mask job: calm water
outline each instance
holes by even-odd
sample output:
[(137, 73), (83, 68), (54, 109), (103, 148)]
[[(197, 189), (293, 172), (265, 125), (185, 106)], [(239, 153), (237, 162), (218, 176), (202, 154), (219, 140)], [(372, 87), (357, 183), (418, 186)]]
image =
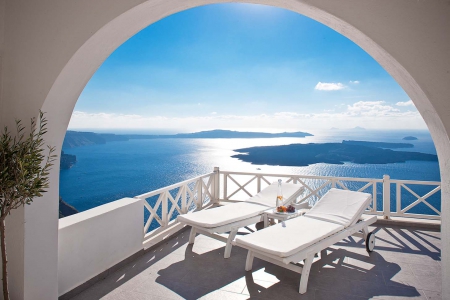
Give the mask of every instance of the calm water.
[[(394, 179), (440, 181), (438, 162), (411, 162), (392, 164), (371, 164), (361, 165), (349, 163), (341, 165), (317, 164), (305, 167), (284, 167), (260, 165), (252, 165), (230, 157), (235, 153), (233, 149), (255, 146), (303, 143), (340, 142), (345, 139), (392, 142), (404, 142), (413, 143), (415, 147), (407, 150), (436, 154), (435, 149), (429, 133), (425, 131), (414, 132), (351, 131), (347, 132), (335, 131), (312, 132), (316, 136), (304, 138), (250, 139), (172, 139), (148, 140), (133, 140), (126, 142), (113, 142), (102, 145), (88, 146), (63, 150), (69, 154), (75, 154), (78, 162), (69, 170), (62, 170), (60, 176), (60, 193), (65, 201), (82, 211), (125, 197), (131, 197), (191, 178), (198, 175), (211, 172), (216, 165), (223, 170), (257, 172), (257, 168), (266, 173), (303, 174), (325, 176), (380, 178), (386, 173)], [(414, 212), (432, 213), (422, 203)], [(402, 141), (403, 136), (412, 135), (418, 137), (419, 141)], [(439, 207), (439, 193), (430, 201), (434, 207)], [(424, 194), (431, 188), (418, 187), (415, 191)], [(406, 196), (404, 203), (415, 200)], [(381, 196), (381, 185), (378, 189), (380, 204)], [(390, 189), (395, 190), (394, 186)]]

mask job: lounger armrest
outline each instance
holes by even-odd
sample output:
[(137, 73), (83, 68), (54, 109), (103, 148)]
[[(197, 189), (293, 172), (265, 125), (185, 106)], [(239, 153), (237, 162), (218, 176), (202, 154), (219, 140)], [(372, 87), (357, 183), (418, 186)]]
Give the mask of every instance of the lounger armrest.
[(363, 214), (359, 220), (359, 222), (367, 222), (368, 224), (372, 224), (376, 222), (377, 220), (377, 216), (375, 215), (369, 215)]

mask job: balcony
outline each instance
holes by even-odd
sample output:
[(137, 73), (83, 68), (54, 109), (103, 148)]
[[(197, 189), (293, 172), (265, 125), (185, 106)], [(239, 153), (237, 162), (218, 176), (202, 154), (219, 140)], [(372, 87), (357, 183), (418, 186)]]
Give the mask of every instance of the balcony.
[[(199, 299), (246, 299), (250, 298), (293, 299), (366, 299), (370, 298), (391, 299), (403, 298), (414, 299), (440, 299), (441, 283), (441, 259), (440, 207), (437, 203), (440, 199), (440, 182), (393, 180), (386, 176), (380, 179), (347, 178), (277, 174), (247, 173), (220, 171), (216, 168), (214, 172), (129, 199), (120, 200), (106, 205), (108, 209), (99, 208), (60, 220), (60, 240), (77, 238), (69, 248), (60, 244), (60, 259), (76, 261), (75, 265), (59, 264), (59, 283), (61, 299)], [(197, 237), (194, 245), (188, 245), (189, 230), (175, 221), (177, 215), (239, 201), (256, 193), (278, 178), (305, 186), (305, 192), (297, 199), (298, 203), (307, 201), (312, 205), (331, 187), (363, 191), (372, 193), (373, 203), (366, 213), (378, 215), (378, 222), (370, 229), (376, 232), (376, 249), (370, 255), (366, 252), (363, 239), (355, 237), (347, 238), (321, 252), (311, 271), (307, 293), (303, 295), (297, 294), (300, 275), (256, 258), (252, 272), (246, 272), (244, 268), (247, 251), (233, 246), (231, 258), (223, 259), (224, 243), (202, 235)], [(239, 234), (248, 234), (257, 229), (253, 226), (239, 230)], [(144, 219), (133, 217), (141, 212), (144, 206)], [(107, 260), (115, 254), (115, 260)], [(81, 274), (76, 279), (74, 274)]]

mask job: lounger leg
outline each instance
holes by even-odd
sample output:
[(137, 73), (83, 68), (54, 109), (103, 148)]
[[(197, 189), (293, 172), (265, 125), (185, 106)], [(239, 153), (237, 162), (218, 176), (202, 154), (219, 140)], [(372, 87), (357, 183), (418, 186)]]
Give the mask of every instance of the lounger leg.
[(311, 267), (314, 257), (314, 253), (310, 253), (305, 260), (304, 266), (302, 270), (301, 275), (299, 290), (299, 293), (302, 294), (306, 293), (307, 289), (308, 280)]
[(245, 271), (250, 271), (252, 270), (252, 266), (254, 257), (253, 252), (249, 250), (247, 255), (245, 267)]
[(190, 233), (189, 240), (189, 244), (194, 244), (195, 239), (196, 235), (196, 231), (195, 227), (192, 227)]
[(364, 241), (365, 240), (366, 242), (368, 234), (369, 233), (368, 228), (367, 226), (362, 229)]
[(238, 229), (232, 229), (228, 237), (226, 245), (224, 254), (224, 258), (229, 258), (231, 254), (232, 242), (234, 239), (238, 231)]

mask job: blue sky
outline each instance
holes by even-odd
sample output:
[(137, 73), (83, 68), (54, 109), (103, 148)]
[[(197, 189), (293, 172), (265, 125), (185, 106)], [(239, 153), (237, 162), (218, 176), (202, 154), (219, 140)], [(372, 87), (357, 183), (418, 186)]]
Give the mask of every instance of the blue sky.
[(115, 129), (168, 130), (184, 132), (219, 128), (257, 131), (306, 130), (317, 129), (362, 127), (376, 129), (426, 129), (425, 124), (406, 93), (384, 69), (357, 45), (331, 29), (302, 15), (282, 9), (259, 5), (243, 4), (217, 4), (195, 8), (175, 14), (149, 26), (134, 36), (117, 49), (97, 71), (81, 94), (69, 125), (70, 129)]

